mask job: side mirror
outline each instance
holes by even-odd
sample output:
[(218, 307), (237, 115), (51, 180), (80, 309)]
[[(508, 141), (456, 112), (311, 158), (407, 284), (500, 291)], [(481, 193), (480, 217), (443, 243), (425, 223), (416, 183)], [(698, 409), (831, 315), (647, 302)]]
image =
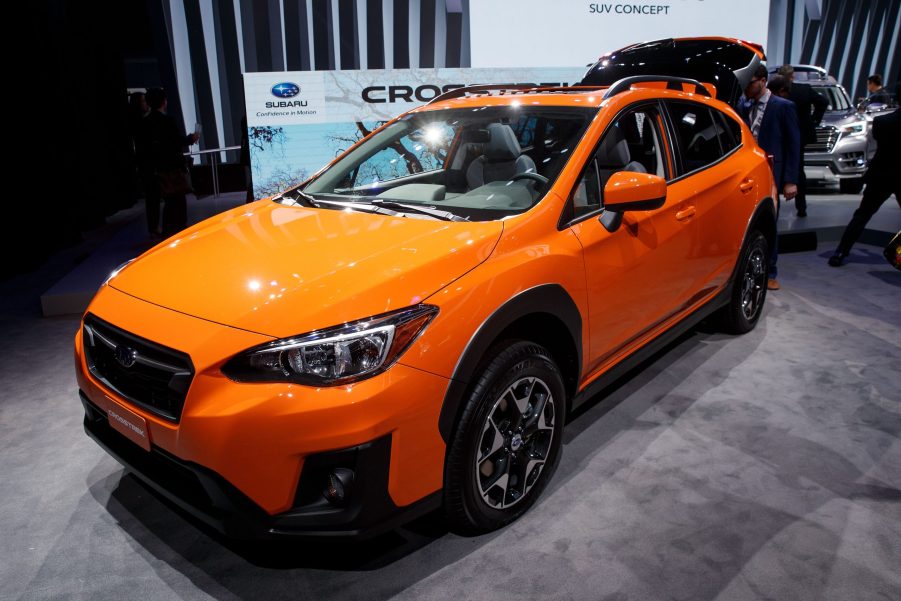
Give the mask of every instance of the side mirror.
[(644, 173), (621, 171), (613, 174), (605, 184), (603, 201), (606, 211), (621, 213), (627, 211), (644, 211), (658, 209), (664, 205), (666, 198), (667, 188), (665, 180), (661, 177)]

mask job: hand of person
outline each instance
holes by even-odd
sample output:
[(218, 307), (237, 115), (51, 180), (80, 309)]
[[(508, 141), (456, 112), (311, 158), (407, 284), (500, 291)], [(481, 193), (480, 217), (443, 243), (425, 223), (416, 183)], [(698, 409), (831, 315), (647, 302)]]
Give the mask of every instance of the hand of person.
[(792, 183), (785, 183), (783, 190), (783, 194), (786, 200), (791, 200), (796, 197), (798, 192), (797, 185)]

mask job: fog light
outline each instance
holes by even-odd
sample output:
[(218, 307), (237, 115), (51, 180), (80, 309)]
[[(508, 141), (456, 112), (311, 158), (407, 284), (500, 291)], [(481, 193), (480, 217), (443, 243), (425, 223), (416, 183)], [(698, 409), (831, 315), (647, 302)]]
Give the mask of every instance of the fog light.
[(323, 495), (329, 503), (339, 506), (344, 504), (351, 495), (354, 477), (354, 472), (346, 468), (336, 468), (329, 473)]

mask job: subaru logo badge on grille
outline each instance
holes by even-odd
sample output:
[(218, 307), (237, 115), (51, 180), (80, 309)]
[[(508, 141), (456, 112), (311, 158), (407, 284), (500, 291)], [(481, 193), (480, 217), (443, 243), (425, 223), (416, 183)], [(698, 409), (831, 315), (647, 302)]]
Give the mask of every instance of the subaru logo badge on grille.
[(284, 83), (279, 83), (272, 87), (271, 92), (275, 96), (279, 98), (290, 98), (300, 94), (300, 88), (297, 84), (289, 82), (282, 82)]
[(117, 362), (125, 368), (130, 368), (135, 364), (138, 354), (136, 350), (124, 345), (118, 345), (115, 350), (115, 357)]

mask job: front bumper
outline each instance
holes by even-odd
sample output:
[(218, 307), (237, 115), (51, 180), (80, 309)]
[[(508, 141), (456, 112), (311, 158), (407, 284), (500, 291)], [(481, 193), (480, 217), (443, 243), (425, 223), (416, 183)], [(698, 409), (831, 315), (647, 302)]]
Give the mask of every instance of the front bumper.
[[(184, 461), (155, 446), (147, 453), (109, 426), (104, 411), (79, 392), (85, 410), (84, 427), (87, 434), (154, 491), (192, 516), (229, 537), (243, 539), (330, 537), (345, 539), (364, 539), (386, 531), (440, 506), (440, 493), (436, 492), (404, 508), (396, 507), (388, 493), (388, 471), (391, 443), (390, 435), (363, 445), (307, 457), (304, 475), (298, 484), (294, 509), (271, 516), (220, 475), (196, 463)], [(355, 472), (353, 491), (346, 505), (334, 507), (321, 494), (322, 476), (335, 467), (345, 467)]]
[[(261, 337), (174, 312), (106, 288), (98, 295), (88, 310), (125, 331), (188, 354), (196, 369), (178, 421), (167, 419), (125, 400), (87, 369), (81, 334), (75, 336), (76, 375), (86, 412), (85, 427), (91, 437), (153, 488), (206, 523), (233, 537), (320, 535), (360, 537), (392, 527), (398, 520), (432, 507), (443, 482), (444, 442), (438, 430), (438, 414), (449, 380), (399, 363), (376, 377), (347, 386), (315, 388), (288, 384), (239, 384), (223, 376), (219, 367), (234, 353), (259, 343)], [(107, 412), (121, 406), (145, 420), (151, 448), (149, 453), (108, 425)], [(355, 470), (354, 491), (345, 507), (330, 506), (321, 495), (331, 464)]]
[(869, 147), (866, 136), (841, 136), (830, 152), (805, 152), (804, 157), (805, 174), (809, 183), (816, 185), (837, 185), (841, 179), (862, 178), (867, 169), (868, 163), (875, 152)]

